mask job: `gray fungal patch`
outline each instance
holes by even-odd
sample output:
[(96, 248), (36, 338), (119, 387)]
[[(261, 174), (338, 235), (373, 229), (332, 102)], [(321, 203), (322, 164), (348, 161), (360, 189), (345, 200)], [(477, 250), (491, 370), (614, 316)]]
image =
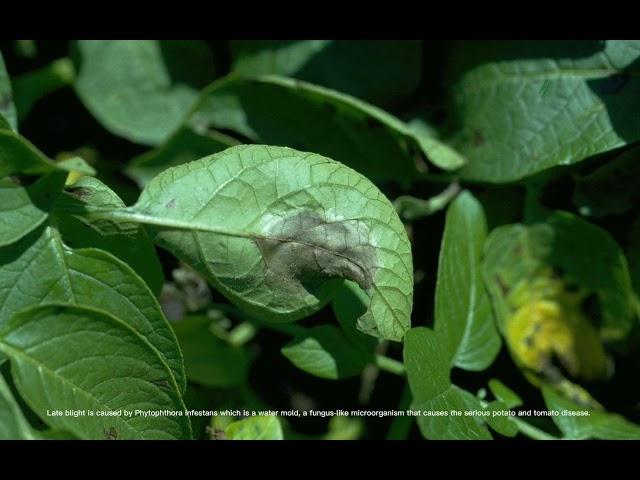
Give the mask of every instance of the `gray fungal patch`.
[(330, 279), (341, 278), (355, 281), (362, 289), (367, 290), (373, 286), (373, 271), (377, 263), (376, 248), (371, 242), (369, 229), (362, 221), (356, 220), (327, 221), (319, 215), (308, 210), (304, 210), (274, 222), (262, 238), (254, 240), (262, 252), (266, 267), (266, 281), (280, 290), (284, 290), (291, 294), (303, 295), (307, 292), (316, 292), (324, 282)]

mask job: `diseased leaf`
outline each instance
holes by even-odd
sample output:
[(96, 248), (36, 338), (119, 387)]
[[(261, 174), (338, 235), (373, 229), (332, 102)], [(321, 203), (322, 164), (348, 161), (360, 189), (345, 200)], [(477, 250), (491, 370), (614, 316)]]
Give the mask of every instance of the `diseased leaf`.
[(443, 343), (443, 349), (450, 358), (450, 365), (473, 371), (484, 370), (494, 361), (501, 347), (501, 339), (494, 321), (488, 296), (485, 291), (481, 275), (481, 258), (483, 246), (487, 235), (486, 221), (482, 207), (470, 192), (464, 191), (449, 205), (441, 247), (435, 297), (435, 333)]
[[(425, 327), (417, 327), (409, 330), (406, 335), (404, 347), (404, 357), (409, 385), (413, 396), (412, 409), (423, 411), (416, 421), (423, 436), (429, 439), (492, 439), (491, 435), (487, 429), (471, 415), (465, 415), (466, 410), (482, 410), (480, 402), (471, 394), (452, 384), (449, 377), (450, 367), (450, 355), (443, 347), (443, 343), (433, 331)], [(451, 409), (461, 412), (460, 416), (450, 414)]]
[[(110, 222), (89, 222), (81, 217), (75, 217), (59, 209), (55, 212), (57, 226), (63, 239), (67, 245), (77, 248), (98, 248), (109, 252), (128, 264), (144, 280), (156, 296), (160, 293), (164, 280), (162, 266), (156, 254), (154, 245), (143, 228), (136, 223), (114, 225)], [(124, 202), (108, 187), (99, 180), (91, 177), (83, 177), (68, 188), (69, 196), (60, 200), (59, 204), (70, 202), (74, 204), (79, 202), (96, 207), (110, 207), (117, 208), (125, 206)]]
[(150, 145), (160, 144), (178, 127), (185, 113), (197, 97), (199, 90), (215, 78), (215, 69), (211, 52), (204, 42), (177, 40), (160, 41), (152, 40), (83, 40), (75, 42), (73, 59), (77, 73), (75, 88), (80, 98), (95, 117), (111, 132), (135, 142)]
[(420, 41), (377, 41), (373, 42), (364, 40), (244, 40), (231, 42), (233, 70), (246, 75), (278, 75), (292, 77), (334, 89), (382, 106), (397, 105), (415, 91), (420, 80), (422, 48)]
[(246, 381), (251, 360), (249, 352), (238, 347), (233, 346), (221, 340), (210, 330), (211, 320), (205, 316), (189, 316), (172, 324), (183, 354), (186, 374), (189, 381), (210, 387), (231, 387), (239, 385)]
[(427, 167), (419, 156), (422, 151), (435, 166), (449, 170), (458, 168), (464, 164), (464, 159), (451, 148), (433, 138), (416, 134), (402, 121), (382, 110), (343, 93), (289, 78), (270, 76), (247, 78), (231, 75), (207, 87), (186, 120), (186, 127), (201, 135), (212, 129), (231, 130), (254, 142), (275, 145), (289, 145), (296, 149), (316, 152), (339, 161), (376, 180), (410, 180)]
[(514, 181), (555, 166), (574, 164), (590, 156), (624, 146), (640, 139), (640, 123), (637, 116), (636, 99), (640, 97), (640, 82), (638, 75), (640, 41), (609, 40), (605, 42), (471, 42), (453, 49), (452, 70), (462, 73), (451, 88), (451, 99), (458, 128), (450, 141), (470, 162), (461, 171), (461, 177), (470, 180), (497, 183)]
[(130, 267), (107, 252), (96, 249), (70, 249), (62, 243), (56, 230), (44, 225), (15, 243), (0, 249), (0, 327), (8, 322), (12, 315), (26, 307), (44, 302), (65, 302), (97, 308), (119, 318), (141, 335), (157, 350), (171, 368), (181, 391), (185, 388), (186, 383), (182, 358), (177, 341), (152, 292)]
[(31, 426), (24, 416), (10, 389), (1, 373), (0, 374), (0, 440), (33, 440), (37, 438)]
[(367, 353), (351, 343), (343, 332), (333, 325), (322, 325), (308, 329), (302, 334), (298, 335), (281, 350), (283, 355), (288, 359), (298, 368), (315, 376), (332, 380), (346, 378), (359, 374), (373, 358), (372, 352)]
[(255, 416), (236, 421), (228, 425), (225, 430), (225, 438), (229, 440), (283, 440), (283, 434), (281, 425), (279, 419), (274, 416)]
[(43, 223), (47, 218), (55, 199), (63, 188), (66, 175), (61, 173), (55, 173), (42, 177), (27, 187), (20, 187), (7, 180), (0, 180), (0, 247), (8, 245), (20, 239)]
[[(68, 431), (82, 439), (185, 439), (191, 437), (190, 424), (177, 386), (169, 368), (157, 351), (139, 334), (120, 319), (97, 310), (65, 304), (49, 304), (26, 309), (0, 325), (0, 351), (11, 359), (12, 374), (17, 388), (33, 410), (53, 428)], [(65, 416), (46, 415), (48, 410), (74, 410), (100, 412), (121, 412), (123, 415)], [(167, 411), (166, 415), (145, 416), (138, 412)], [(127, 417), (122, 410), (132, 411), (133, 416)]]
[(403, 226), (389, 201), (369, 180), (347, 167), (322, 156), (279, 147), (255, 146), (238, 146), (180, 167), (169, 168), (149, 183), (133, 207), (113, 210), (88, 209), (84, 214), (88, 217), (145, 224), (155, 242), (204, 274), (215, 287), (234, 303), (256, 317), (274, 321), (293, 321), (315, 312), (328, 302), (339, 278), (352, 280), (365, 290), (370, 299), (369, 310), (357, 321), (361, 331), (399, 342), (409, 326), (413, 288), (411, 248)]
[(46, 173), (57, 170), (60, 170), (69, 172), (76, 171), (91, 175), (95, 175), (95, 170), (78, 157), (66, 161), (58, 162), (54, 162), (48, 158), (34, 146), (24, 138), (15, 132), (8, 130), (0, 129), (0, 178), (10, 175), (21, 173), (34, 175)]
[(13, 101), (13, 97), (10, 79), (6, 69), (2, 54), (0, 51), (0, 128), (9, 128), (12, 130), (17, 131), (17, 120), (15, 107)]
[(491, 294), (499, 325), (504, 329), (504, 322), (519, 304), (514, 300), (510, 308), (505, 301), (498, 300), (509, 294), (519, 282), (532, 278), (544, 267), (553, 267), (560, 273), (564, 281), (568, 281), (597, 294), (601, 313), (600, 333), (604, 338), (613, 339), (624, 337), (633, 324), (634, 316), (630, 275), (625, 257), (615, 240), (603, 229), (567, 212), (554, 212), (544, 222), (529, 226), (519, 224), (499, 227), (491, 233), (485, 247), (484, 274), (486, 284)]
[(551, 388), (544, 387), (543, 394), (548, 410), (558, 411), (558, 415), (550, 417), (563, 433), (566, 439), (588, 439), (619, 440), (640, 439), (640, 425), (631, 423), (619, 415), (602, 411), (586, 408), (576, 404)]
[(200, 134), (188, 128), (181, 128), (162, 145), (143, 154), (133, 159), (125, 170), (126, 174), (134, 180), (142, 188), (157, 175), (167, 168), (184, 164), (218, 152), (240, 143), (234, 139), (217, 131), (204, 132)]

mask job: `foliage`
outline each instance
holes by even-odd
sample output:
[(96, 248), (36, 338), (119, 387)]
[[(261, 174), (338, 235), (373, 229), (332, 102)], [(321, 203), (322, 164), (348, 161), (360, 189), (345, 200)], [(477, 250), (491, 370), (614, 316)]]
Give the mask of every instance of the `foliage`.
[(210, 439), (243, 440), (400, 438), (485, 439), (522, 436), (537, 439), (639, 439), (640, 419), (633, 387), (639, 360), (640, 216), (636, 203), (640, 41), (585, 42), (247, 41), (82, 40), (69, 42), (0, 42), (0, 439)]

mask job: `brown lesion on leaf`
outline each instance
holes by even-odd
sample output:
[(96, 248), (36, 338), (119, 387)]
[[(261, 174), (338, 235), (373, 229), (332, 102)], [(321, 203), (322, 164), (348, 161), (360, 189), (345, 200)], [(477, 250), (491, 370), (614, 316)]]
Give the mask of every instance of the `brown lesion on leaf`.
[(8, 110), (11, 106), (13, 99), (12, 95), (9, 91), (3, 95), (0, 95), (0, 111), (4, 111)]
[(104, 439), (107, 440), (117, 440), (118, 438), (118, 433), (115, 427), (111, 427), (108, 429), (103, 429)]
[(370, 243), (368, 227), (362, 221), (328, 221), (316, 213), (308, 210), (304, 210), (279, 220), (272, 225), (264, 238), (254, 240), (260, 249), (266, 266), (266, 281), (273, 284), (292, 295), (303, 295), (315, 291), (326, 281), (333, 278), (340, 278), (355, 281), (362, 289), (367, 290), (373, 286), (373, 269), (377, 263), (375, 246)]
[(176, 201), (175, 199), (176, 198), (172, 199), (165, 205), (165, 208), (169, 209), (173, 209), (176, 208)]

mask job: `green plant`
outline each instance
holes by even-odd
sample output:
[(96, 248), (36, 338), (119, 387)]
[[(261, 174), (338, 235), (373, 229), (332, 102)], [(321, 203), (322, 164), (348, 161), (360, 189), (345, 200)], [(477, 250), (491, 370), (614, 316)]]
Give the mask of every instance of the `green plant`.
[(640, 224), (633, 178), (638, 176), (638, 41), (576, 42), (463, 42), (259, 41), (146, 41), (2, 42), (0, 61), (0, 439), (345, 439), (376, 438), (481, 439), (522, 436), (537, 439), (640, 438), (634, 370), (638, 365)]

